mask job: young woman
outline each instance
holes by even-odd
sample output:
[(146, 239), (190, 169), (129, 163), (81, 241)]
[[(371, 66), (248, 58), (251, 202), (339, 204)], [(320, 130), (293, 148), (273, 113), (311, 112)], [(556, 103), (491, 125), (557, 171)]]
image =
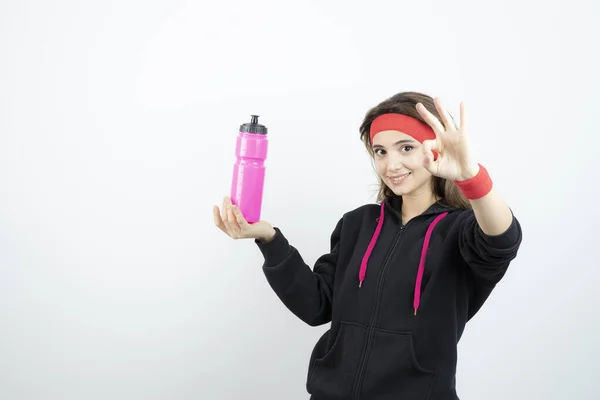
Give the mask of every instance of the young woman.
[(522, 238), (521, 226), (493, 185), (487, 170), (477, 162), (469, 147), (465, 109), (461, 103), (460, 127), (456, 125), (438, 100), (419, 93), (407, 92), (395, 95), (368, 111), (360, 128), (360, 136), (373, 158), (381, 183), (377, 204), (368, 204), (343, 214), (332, 234), (330, 252), (319, 258), (312, 269), (303, 260), (297, 249), (290, 245), (281, 230), (264, 221), (248, 225), (238, 209), (226, 197), (222, 210), (214, 206), (215, 224), (232, 238), (253, 238), (265, 259), (263, 270), (270, 285), (290, 311), (312, 327), (331, 322), (331, 327), (317, 342), (310, 358), (306, 388), (314, 400), (360, 399), (371, 400), (458, 400), (455, 388), (457, 346), (467, 322), (478, 312), (517, 254)]

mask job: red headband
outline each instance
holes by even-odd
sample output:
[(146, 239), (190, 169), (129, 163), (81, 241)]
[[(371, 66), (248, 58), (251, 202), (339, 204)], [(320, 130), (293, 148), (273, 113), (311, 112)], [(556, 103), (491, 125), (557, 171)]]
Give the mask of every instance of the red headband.
[[(409, 135), (421, 143), (422, 143), (426, 140), (432, 140), (436, 139), (435, 133), (431, 127), (425, 123), (413, 117), (411, 117), (403, 114), (391, 113), (379, 115), (371, 124), (370, 131), (370, 136), (371, 144), (373, 144), (373, 139), (376, 134), (382, 131), (391, 130), (399, 131)], [(432, 150), (434, 160), (437, 159), (438, 153)]]
[(436, 138), (435, 133), (431, 127), (415, 118), (403, 114), (389, 113), (378, 116), (371, 124), (370, 131), (370, 139), (372, 145), (374, 136), (381, 131), (392, 130), (399, 131), (407, 134), (422, 143), (426, 140), (432, 140)]

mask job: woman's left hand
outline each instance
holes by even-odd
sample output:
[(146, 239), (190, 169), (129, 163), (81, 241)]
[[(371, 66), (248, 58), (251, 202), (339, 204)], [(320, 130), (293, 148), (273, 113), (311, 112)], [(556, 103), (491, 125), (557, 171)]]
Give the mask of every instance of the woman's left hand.
[[(440, 100), (436, 98), (434, 102), (437, 110), (442, 119), (442, 123), (420, 103), (416, 107), (418, 112), (431, 127), (434, 131), (436, 136), (436, 140), (427, 140), (423, 142), (423, 150), (425, 154), (424, 167), (433, 175), (442, 178), (454, 181), (462, 181), (472, 178), (477, 175), (479, 168), (478, 163), (474, 161), (470, 150), (466, 129), (465, 109), (463, 101), (460, 105), (460, 127), (456, 127), (449, 114), (442, 105)], [(435, 160), (432, 151), (436, 151), (438, 155)]]

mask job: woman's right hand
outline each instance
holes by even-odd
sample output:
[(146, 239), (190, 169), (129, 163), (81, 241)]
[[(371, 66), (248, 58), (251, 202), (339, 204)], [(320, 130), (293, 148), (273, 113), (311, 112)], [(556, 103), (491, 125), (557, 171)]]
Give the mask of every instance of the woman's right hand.
[(257, 239), (264, 242), (269, 242), (275, 237), (275, 230), (269, 222), (261, 220), (255, 223), (248, 223), (237, 206), (233, 205), (229, 197), (225, 197), (223, 201), (222, 210), (220, 210), (216, 204), (213, 208), (214, 221), (216, 226), (233, 239), (239, 239), (248, 238)]

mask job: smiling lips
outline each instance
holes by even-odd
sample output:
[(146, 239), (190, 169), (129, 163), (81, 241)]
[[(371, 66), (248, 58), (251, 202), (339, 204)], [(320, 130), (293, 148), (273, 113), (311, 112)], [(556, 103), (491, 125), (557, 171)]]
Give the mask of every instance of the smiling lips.
[(391, 182), (394, 184), (399, 184), (403, 182), (410, 174), (410, 172), (402, 175), (390, 176), (387, 177), (391, 180)]

